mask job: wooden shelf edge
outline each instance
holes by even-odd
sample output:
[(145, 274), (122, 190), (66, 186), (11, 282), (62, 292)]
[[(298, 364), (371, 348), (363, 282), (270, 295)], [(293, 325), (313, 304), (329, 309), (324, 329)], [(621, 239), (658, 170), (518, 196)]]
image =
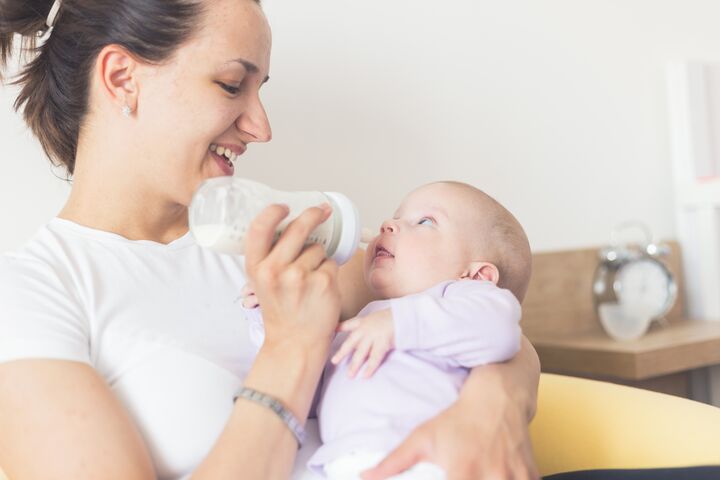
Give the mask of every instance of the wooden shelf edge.
[(529, 337), (537, 351), (544, 371), (583, 375), (602, 375), (628, 380), (641, 380), (707, 366), (720, 363), (720, 321), (684, 320), (667, 326), (656, 328), (640, 339), (630, 342), (618, 342), (611, 339), (601, 332), (589, 332), (577, 335)]

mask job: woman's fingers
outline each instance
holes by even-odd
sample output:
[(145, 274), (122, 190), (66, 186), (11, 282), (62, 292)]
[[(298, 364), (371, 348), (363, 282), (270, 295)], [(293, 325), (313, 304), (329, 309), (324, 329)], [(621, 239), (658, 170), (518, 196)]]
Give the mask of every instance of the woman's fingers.
[(324, 248), (318, 244), (314, 244), (304, 249), (300, 255), (294, 263), (304, 271), (314, 271), (326, 260), (326, 254)]
[(328, 205), (324, 205), (320, 207), (312, 207), (307, 209), (289, 224), (272, 250), (267, 257), (268, 261), (273, 265), (286, 265), (291, 263), (298, 257), (305, 246), (308, 237), (318, 226), (328, 219), (333, 209)]
[(259, 264), (265, 259), (272, 248), (272, 243), (275, 233), (277, 227), (280, 223), (289, 213), (289, 208), (285, 205), (270, 205), (263, 210), (249, 225), (245, 248), (245, 262), (246, 270), (252, 277)]

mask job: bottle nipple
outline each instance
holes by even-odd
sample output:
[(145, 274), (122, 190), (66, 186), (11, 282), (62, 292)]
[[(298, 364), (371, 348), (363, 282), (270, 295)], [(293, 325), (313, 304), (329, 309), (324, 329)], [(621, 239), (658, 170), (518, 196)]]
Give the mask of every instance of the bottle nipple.
[(361, 239), (361, 243), (365, 243), (366, 244), (371, 242), (375, 236), (374, 232), (369, 228), (365, 227), (362, 228)]

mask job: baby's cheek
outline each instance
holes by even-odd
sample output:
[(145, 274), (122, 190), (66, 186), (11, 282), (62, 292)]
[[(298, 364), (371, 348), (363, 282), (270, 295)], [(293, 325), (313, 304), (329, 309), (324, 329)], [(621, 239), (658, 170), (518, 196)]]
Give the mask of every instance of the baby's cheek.
[(388, 298), (388, 296), (393, 287), (393, 283), (390, 272), (380, 269), (375, 268), (370, 271), (366, 277), (366, 282), (368, 286), (373, 292), (374, 294), (383, 298)]

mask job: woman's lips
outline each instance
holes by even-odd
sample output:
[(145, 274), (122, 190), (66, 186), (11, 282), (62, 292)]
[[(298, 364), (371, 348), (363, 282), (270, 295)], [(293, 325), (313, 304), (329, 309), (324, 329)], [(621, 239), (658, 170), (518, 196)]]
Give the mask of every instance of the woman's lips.
[(209, 152), (225, 176), (232, 176), (234, 173), (234, 165), (230, 162), (228, 162), (227, 158), (218, 154), (214, 152)]

